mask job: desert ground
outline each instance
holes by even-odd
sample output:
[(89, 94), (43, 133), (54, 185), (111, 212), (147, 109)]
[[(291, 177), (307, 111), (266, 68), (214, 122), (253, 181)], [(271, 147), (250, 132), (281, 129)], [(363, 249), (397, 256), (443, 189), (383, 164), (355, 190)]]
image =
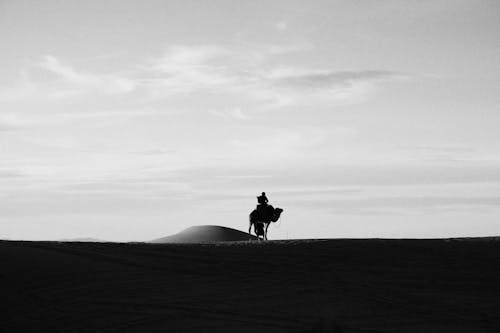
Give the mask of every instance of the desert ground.
[(298, 332), (500, 332), (500, 241), (494, 238), (474, 239), (405, 240), (352, 239), (214, 242), (174, 244), (0, 241), (2, 313), (1, 332)]

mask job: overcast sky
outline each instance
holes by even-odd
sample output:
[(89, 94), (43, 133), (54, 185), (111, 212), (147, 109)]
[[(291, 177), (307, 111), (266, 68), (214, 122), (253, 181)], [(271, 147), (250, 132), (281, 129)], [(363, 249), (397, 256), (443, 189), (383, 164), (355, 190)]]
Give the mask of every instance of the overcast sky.
[(2, 0), (0, 4), (0, 239), (51, 239), (86, 237), (126, 241), (158, 238), (197, 224), (216, 224), (245, 230), (258, 193), (266, 191), (272, 204), (284, 208), (281, 225), (271, 227), (269, 238), (384, 237), (432, 237), (500, 235), (500, 1), (185, 1), (46, 1)]

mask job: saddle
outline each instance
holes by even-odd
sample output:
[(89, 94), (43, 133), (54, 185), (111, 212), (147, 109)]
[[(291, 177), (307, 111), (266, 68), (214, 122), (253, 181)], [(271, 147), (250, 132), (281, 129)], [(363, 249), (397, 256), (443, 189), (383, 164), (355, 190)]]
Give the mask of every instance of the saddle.
[(267, 204), (263, 203), (265, 204), (258, 204), (256, 208), (257, 213), (258, 212), (260, 219), (266, 220), (270, 220), (272, 218), (274, 211), (274, 207), (271, 205)]

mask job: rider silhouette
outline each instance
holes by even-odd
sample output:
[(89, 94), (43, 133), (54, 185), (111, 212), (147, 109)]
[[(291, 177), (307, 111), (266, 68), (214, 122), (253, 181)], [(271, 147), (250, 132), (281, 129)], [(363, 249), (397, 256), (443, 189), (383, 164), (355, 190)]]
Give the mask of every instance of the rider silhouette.
[(257, 197), (257, 200), (260, 206), (261, 205), (266, 206), (269, 201), (265, 193), (265, 191), (264, 193), (263, 191), (261, 195)]

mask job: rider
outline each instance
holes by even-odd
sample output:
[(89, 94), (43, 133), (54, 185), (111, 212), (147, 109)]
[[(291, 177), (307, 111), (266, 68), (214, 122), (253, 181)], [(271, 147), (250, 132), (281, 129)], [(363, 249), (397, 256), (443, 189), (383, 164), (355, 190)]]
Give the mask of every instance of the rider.
[(259, 205), (266, 206), (267, 206), (267, 205), (269, 201), (265, 193), (266, 192), (262, 192), (262, 194), (261, 195), (257, 197), (257, 202), (258, 200)]

